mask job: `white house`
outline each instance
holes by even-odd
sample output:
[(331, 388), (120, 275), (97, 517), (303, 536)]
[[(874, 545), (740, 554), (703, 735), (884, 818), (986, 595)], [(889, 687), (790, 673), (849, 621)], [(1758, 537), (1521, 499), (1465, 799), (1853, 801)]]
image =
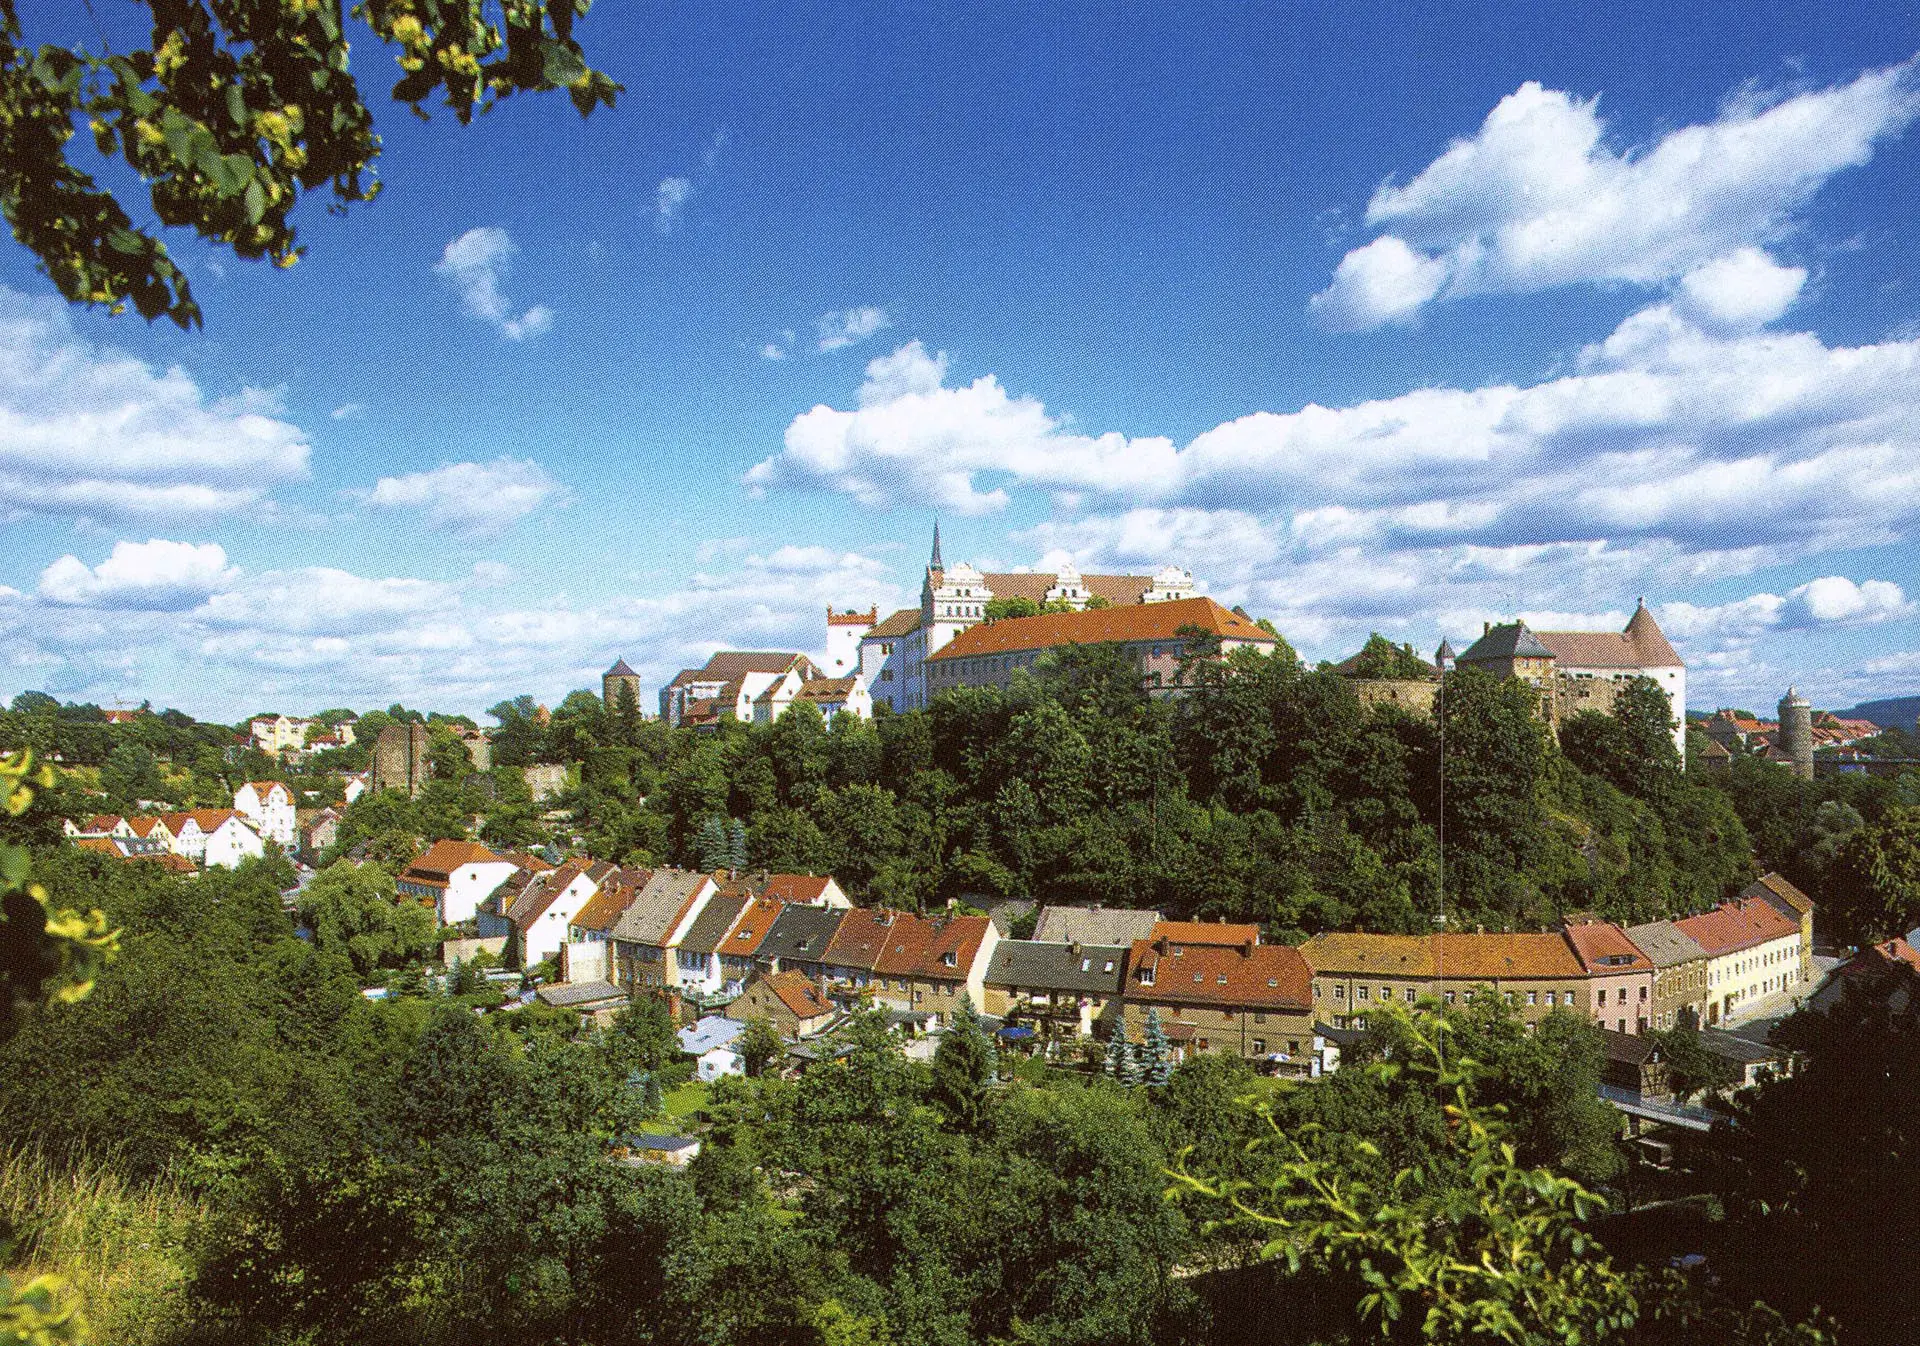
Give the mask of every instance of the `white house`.
[(369, 787), (371, 772), (352, 773), (344, 777), (344, 802), (349, 805), (359, 798)]
[(577, 915), (600, 890), (601, 884), (616, 868), (612, 863), (571, 861), (527, 888), (506, 913), (520, 935), (523, 963), (529, 966), (557, 955), (568, 942), (569, 927)]
[(440, 923), (451, 926), (474, 918), (481, 902), (520, 867), (515, 862), (475, 842), (443, 840), (436, 842), (396, 878), (397, 893), (434, 905)]
[(711, 1014), (680, 1030), (677, 1035), (682, 1051), (697, 1059), (696, 1075), (699, 1080), (709, 1083), (723, 1076), (744, 1074), (744, 1057), (736, 1050), (738, 1038), (746, 1028), (744, 1022)]
[(175, 852), (206, 867), (234, 868), (244, 859), (261, 857), (265, 854), (263, 838), (234, 810), (204, 809), (186, 813), (166, 815), (162, 820), (172, 835), (171, 847)]
[(291, 852), (297, 848), (297, 818), (295, 801), (291, 790), (282, 782), (246, 782), (237, 789), (234, 796), (233, 807), (264, 839), (276, 842), (286, 851)]

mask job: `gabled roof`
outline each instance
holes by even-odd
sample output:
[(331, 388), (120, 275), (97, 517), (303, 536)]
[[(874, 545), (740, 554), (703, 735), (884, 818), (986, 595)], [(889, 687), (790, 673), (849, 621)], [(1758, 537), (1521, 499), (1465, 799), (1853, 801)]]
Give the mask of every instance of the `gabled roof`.
[[(1081, 574), (1080, 587), (1088, 593), (1118, 605), (1138, 605), (1153, 586), (1152, 576)], [(1045, 601), (1047, 593), (1059, 582), (1056, 572), (1010, 572), (985, 574), (986, 585), (996, 598), (1025, 597), (1037, 603)]]
[(1299, 950), (1316, 971), (1345, 974), (1399, 976), (1425, 979), (1482, 980), (1583, 978), (1586, 974), (1570, 940), (1558, 933), (1445, 933), (1426, 936), (1381, 935), (1352, 932), (1333, 932), (1310, 937)]
[(522, 888), (505, 915), (522, 932), (529, 930), (562, 894), (577, 872), (565, 867), (552, 873), (536, 876), (533, 882)]
[(1650, 960), (1657, 969), (1705, 958), (1705, 952), (1694, 940), (1667, 919), (1626, 927), (1626, 935)]
[(1872, 953), (1887, 965), (1902, 964), (1916, 972), (1920, 972), (1920, 953), (1902, 937), (1895, 937), (1885, 942), (1872, 946)]
[(1156, 942), (1165, 941), (1172, 945), (1230, 947), (1258, 943), (1259, 929), (1258, 924), (1186, 921), (1159, 921), (1152, 928), (1148, 937)]
[(684, 670), (675, 680), (675, 686), (685, 682), (737, 681), (751, 673), (778, 674), (797, 667), (804, 672), (813, 668), (811, 659), (797, 652), (769, 651), (722, 651), (712, 655), (705, 666), (697, 670)]
[(861, 639), (866, 640), (881, 638), (897, 638), (905, 636), (920, 628), (923, 612), (917, 608), (899, 610), (869, 629)]
[(627, 664), (623, 657), (617, 659), (615, 664), (604, 673), (602, 678), (627, 677), (638, 677), (637, 672)]
[(1772, 902), (1737, 898), (1701, 915), (1685, 918), (1674, 922), (1675, 926), (1694, 940), (1711, 956), (1718, 956), (1798, 933), (1800, 927), (1797, 920), (1791, 920)]
[(767, 874), (760, 888), (761, 895), (790, 903), (817, 904), (824, 898), (828, 885), (834, 881), (830, 875)]
[(570, 925), (581, 930), (589, 930), (604, 933), (611, 932), (620, 917), (628, 908), (638, 894), (638, 888), (615, 877), (606, 881), (571, 920)]
[(400, 877), (413, 882), (431, 883), (448, 881), (455, 870), (470, 864), (509, 864), (513, 862), (476, 842), (443, 839), (435, 842), (410, 864)]
[(1110, 995), (1119, 993), (1124, 982), (1129, 946), (1081, 944), (1077, 950), (1068, 944), (1025, 940), (1002, 940), (995, 948), (984, 983), (1000, 987), (1082, 994)]
[(1655, 965), (1649, 957), (1633, 943), (1624, 930), (1611, 922), (1573, 922), (1564, 927), (1564, 933), (1581, 964), (1590, 975), (1606, 975), (1622, 973), (1652, 971)]
[(1275, 645), (1275, 638), (1252, 621), (1226, 609), (1209, 597), (1194, 598), (1003, 620), (971, 626), (954, 637), (946, 646), (926, 659), (928, 663), (1016, 651), (1038, 650), (1069, 644), (1152, 641), (1176, 642), (1181, 628), (1196, 627), (1227, 640), (1268, 645)]
[(291, 798), (292, 792), (291, 787), (280, 781), (250, 781), (244, 783), (245, 787), (252, 788), (263, 801), (267, 794), (276, 786), (286, 791)]
[[(925, 923), (929, 928), (927, 939), (923, 942), (918, 963), (908, 971), (912, 974), (931, 978), (964, 979), (972, 967), (992, 922), (988, 916), (964, 916), (939, 917)], [(884, 960), (879, 971), (890, 971)]]
[(1555, 652), (1532, 632), (1522, 620), (1511, 623), (1493, 625), (1482, 636), (1456, 657), (1457, 663), (1468, 663), (1516, 658), (1555, 658)]
[(1743, 889), (1738, 896), (1743, 899), (1758, 898), (1772, 903), (1791, 919), (1797, 920), (1801, 917), (1812, 913), (1814, 905), (1810, 897), (1777, 872), (1770, 872)]
[[(171, 833), (178, 837), (187, 823), (194, 821), (194, 815), (190, 812), (168, 812), (161, 816)], [(92, 820), (87, 824), (88, 830), (92, 830)]]
[(818, 987), (807, 977), (797, 972), (788, 971), (775, 974), (762, 974), (761, 979), (779, 1000), (800, 1019), (809, 1019), (833, 1013), (835, 1008), (821, 993)]
[(746, 1029), (744, 1022), (718, 1015), (709, 1015), (699, 1019), (696, 1023), (679, 1029), (677, 1035), (681, 1050), (696, 1057), (711, 1049), (729, 1044)]
[(725, 956), (746, 957), (756, 956), (786, 906), (781, 900), (761, 897), (753, 899), (744, 907), (738, 920), (719, 951)]
[(164, 819), (160, 817), (140, 815), (126, 817), (126, 821), (134, 836), (144, 838), (150, 836), (158, 827), (165, 827)]
[(723, 947), (729, 934), (750, 901), (748, 897), (716, 895), (707, 902), (677, 947), (691, 953), (714, 953)]
[(1178, 946), (1179, 951), (1162, 953), (1158, 941), (1136, 940), (1129, 953), (1129, 981), (1135, 994), (1145, 1000), (1240, 1006), (1307, 1012), (1311, 1009), (1311, 969), (1299, 949), (1283, 945), (1251, 945), (1234, 948), (1211, 946)]
[(619, 919), (612, 932), (615, 940), (661, 946), (684, 916), (688, 907), (704, 887), (712, 882), (710, 876), (694, 871), (659, 869), (653, 872), (632, 903)]
[(1683, 666), (1683, 661), (1667, 640), (1648, 608), (1641, 602), (1623, 632), (1538, 632), (1538, 638), (1551, 650), (1561, 668), (1587, 668), (1624, 669)]
[(1041, 909), (1032, 937), (1033, 941), (1044, 943), (1129, 946), (1135, 939), (1150, 938), (1162, 915), (1158, 911), (1117, 908), (1060, 906), (1049, 905)]
[(889, 940), (893, 938), (895, 925), (904, 921), (911, 925), (914, 918), (885, 908), (871, 909), (855, 908), (844, 913), (822, 958), (827, 963), (869, 972), (876, 968)]
[(199, 809), (191, 812), (190, 816), (203, 833), (210, 834), (230, 822), (246, 826), (244, 819), (232, 809)]
[(762, 959), (797, 960), (818, 963), (823, 962), (844, 917), (852, 914), (836, 909), (789, 902), (781, 911), (761, 942), (756, 955)]
[(856, 680), (854, 674), (839, 678), (826, 678), (805, 680), (796, 693), (796, 699), (818, 702), (844, 701), (852, 694)]

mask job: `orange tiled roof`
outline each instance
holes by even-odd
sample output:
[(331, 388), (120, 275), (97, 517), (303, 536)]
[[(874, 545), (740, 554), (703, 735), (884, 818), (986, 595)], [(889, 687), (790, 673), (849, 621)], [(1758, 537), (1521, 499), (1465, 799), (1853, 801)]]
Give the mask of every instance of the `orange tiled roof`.
[(157, 826), (164, 826), (164, 820), (159, 817), (141, 815), (127, 817), (126, 822), (136, 837), (145, 838), (151, 835)]
[(746, 957), (755, 954), (786, 904), (777, 898), (760, 897), (755, 899), (744, 909), (738, 922), (720, 952), (727, 956)]
[(834, 1012), (832, 1004), (824, 998), (817, 986), (801, 973), (788, 971), (764, 976), (765, 983), (784, 1005), (800, 1019), (810, 1019)]
[(478, 843), (454, 840), (441, 840), (435, 842), (411, 863), (402, 876), (412, 881), (443, 882), (449, 879), (453, 871), (466, 864), (483, 863), (513, 863), (505, 857)]
[(767, 876), (761, 891), (764, 896), (801, 904), (817, 904), (825, 894), (828, 884), (832, 882), (831, 876), (774, 874)]
[(1568, 924), (1564, 929), (1565, 936), (1585, 970), (1592, 975), (1655, 970), (1655, 964), (1629, 937), (1624, 930), (1612, 923), (1594, 921)]
[(1557, 632), (1537, 631), (1533, 634), (1550, 650), (1561, 667), (1628, 668), (1682, 666), (1683, 662), (1666, 638), (1648, 609), (1641, 604), (1622, 632)]
[(1212, 946), (1179, 946), (1179, 951), (1162, 953), (1156, 941), (1142, 940), (1134, 942), (1129, 957), (1130, 994), (1148, 1000), (1303, 1011), (1311, 1009), (1311, 969), (1299, 950), (1286, 945), (1252, 945), (1235, 948)]
[(1887, 962), (1903, 964), (1920, 973), (1920, 951), (1916, 951), (1904, 938), (1896, 937), (1873, 947), (1874, 952)]
[(904, 919), (913, 919), (885, 909), (854, 909), (846, 913), (821, 956), (821, 961), (826, 964), (868, 971), (875, 970), (894, 923)]
[(1774, 903), (1755, 899), (1737, 899), (1723, 904), (1704, 914), (1677, 920), (1673, 924), (1697, 943), (1711, 956), (1722, 955), (1797, 933), (1800, 927), (1797, 922), (1786, 917)]
[(1770, 872), (1743, 890), (1739, 896), (1743, 898), (1755, 897), (1774, 901), (1791, 920), (1812, 913), (1815, 906), (1810, 897), (1777, 872)]
[(1560, 933), (1445, 933), (1426, 936), (1379, 935), (1356, 932), (1336, 932), (1313, 936), (1301, 946), (1301, 953), (1314, 968), (1323, 972), (1472, 980), (1583, 978), (1586, 974), (1572, 944)]
[(192, 811), (190, 816), (203, 833), (211, 834), (229, 821), (239, 819), (241, 815), (230, 809), (200, 809)]
[(972, 967), (992, 919), (984, 916), (954, 916), (934, 920), (915, 973), (926, 977), (956, 980), (965, 978)]
[(609, 933), (637, 895), (639, 889), (617, 881), (608, 881), (594, 894), (573, 918), (571, 924), (580, 929)]
[(1155, 942), (1163, 940), (1173, 944), (1200, 946), (1224, 946), (1231, 947), (1258, 942), (1259, 928), (1256, 924), (1241, 924), (1170, 921), (1162, 921), (1154, 924), (1150, 937)]
[(1180, 628), (1194, 626), (1229, 640), (1272, 645), (1276, 639), (1250, 620), (1233, 613), (1208, 597), (1197, 598), (1004, 620), (968, 627), (925, 661), (929, 663), (969, 657), (1048, 648), (1065, 644), (1177, 640)]
[[(1046, 602), (1046, 594), (1059, 582), (1057, 572), (1030, 572), (989, 573), (982, 576), (995, 598), (1025, 597), (1037, 603)], [(1089, 594), (1102, 598), (1116, 605), (1138, 605), (1154, 583), (1151, 576), (1082, 574), (1079, 586)]]

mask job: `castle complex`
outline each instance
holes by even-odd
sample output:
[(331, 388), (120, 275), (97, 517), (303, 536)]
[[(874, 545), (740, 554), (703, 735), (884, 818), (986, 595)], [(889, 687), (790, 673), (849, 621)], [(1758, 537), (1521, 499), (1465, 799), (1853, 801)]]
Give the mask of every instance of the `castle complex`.
[(1077, 611), (1092, 605), (1118, 607), (1188, 599), (1195, 595), (1192, 573), (1175, 566), (1164, 567), (1151, 576), (1082, 574), (1069, 563), (1052, 572), (983, 573), (965, 561), (948, 568), (942, 557), (937, 524), (918, 609), (902, 609), (875, 624), (875, 613), (829, 613), (827, 661), (838, 672), (849, 658), (876, 703), (883, 702), (896, 712), (926, 707), (929, 700), (926, 661), (961, 633), (985, 620), (988, 601), (1023, 596), (1038, 604), (1064, 603)]

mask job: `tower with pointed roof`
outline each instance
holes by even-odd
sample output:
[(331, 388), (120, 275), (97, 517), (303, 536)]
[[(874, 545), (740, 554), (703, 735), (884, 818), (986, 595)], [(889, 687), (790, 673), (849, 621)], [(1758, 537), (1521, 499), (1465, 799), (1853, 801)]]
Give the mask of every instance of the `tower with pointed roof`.
[(603, 704), (610, 714), (619, 709), (622, 687), (630, 689), (634, 708), (639, 708), (640, 680), (639, 676), (622, 657), (602, 675)]

